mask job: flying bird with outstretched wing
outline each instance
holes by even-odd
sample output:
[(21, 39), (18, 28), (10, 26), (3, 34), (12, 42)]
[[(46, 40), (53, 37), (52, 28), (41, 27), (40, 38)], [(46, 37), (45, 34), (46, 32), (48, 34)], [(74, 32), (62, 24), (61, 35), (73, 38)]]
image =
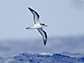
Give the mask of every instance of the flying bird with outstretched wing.
[(34, 20), (34, 25), (26, 28), (27, 29), (37, 29), (42, 36), (44, 43), (44, 45), (46, 45), (47, 39), (47, 33), (42, 29), (45, 27), (46, 27), (48, 26), (39, 22), (39, 14), (35, 11), (29, 7), (27, 8), (32, 12)]

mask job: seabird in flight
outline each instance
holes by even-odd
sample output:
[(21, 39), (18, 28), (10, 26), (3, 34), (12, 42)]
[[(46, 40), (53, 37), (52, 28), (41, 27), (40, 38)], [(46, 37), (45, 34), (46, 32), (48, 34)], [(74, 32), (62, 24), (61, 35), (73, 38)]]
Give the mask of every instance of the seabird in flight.
[(39, 14), (35, 11), (29, 7), (27, 8), (32, 12), (34, 20), (34, 25), (26, 28), (27, 29), (37, 29), (42, 36), (44, 43), (44, 45), (46, 45), (47, 39), (47, 33), (42, 29), (45, 27), (46, 27), (48, 26), (39, 22)]

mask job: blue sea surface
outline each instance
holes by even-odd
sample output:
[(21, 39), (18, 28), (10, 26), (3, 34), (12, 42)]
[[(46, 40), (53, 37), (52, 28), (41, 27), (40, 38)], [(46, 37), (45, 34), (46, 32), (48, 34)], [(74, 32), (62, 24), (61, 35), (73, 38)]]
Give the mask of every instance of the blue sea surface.
[(56, 53), (52, 54), (50, 54), (44, 53), (46, 54), (41, 53), (40, 55), (40, 53), (36, 54), (26, 53), (20, 53), (20, 54), (13, 57), (4, 58), (0, 58), (0, 63), (84, 63), (84, 57), (72, 57), (61, 54), (56, 54), (58, 53), (54, 54)]
[[(20, 40), (4, 40), (0, 41), (0, 63), (84, 63), (84, 36), (77, 36), (79, 37), (75, 36), (77, 37), (56, 37), (48, 38), (48, 40), (46, 46), (43, 45), (43, 41), (39, 39), (35, 39), (31, 40), (32, 39), (28, 39), (22, 40), (24, 39)], [(41, 53), (44, 52), (46, 53)], [(27, 53), (24, 53), (25, 52)]]

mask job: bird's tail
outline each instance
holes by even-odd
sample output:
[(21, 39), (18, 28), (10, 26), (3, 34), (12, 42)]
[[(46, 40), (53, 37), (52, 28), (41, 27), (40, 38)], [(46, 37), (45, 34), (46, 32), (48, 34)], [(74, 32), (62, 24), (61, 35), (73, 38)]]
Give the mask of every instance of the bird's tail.
[(30, 27), (26, 27), (26, 29), (30, 29)]

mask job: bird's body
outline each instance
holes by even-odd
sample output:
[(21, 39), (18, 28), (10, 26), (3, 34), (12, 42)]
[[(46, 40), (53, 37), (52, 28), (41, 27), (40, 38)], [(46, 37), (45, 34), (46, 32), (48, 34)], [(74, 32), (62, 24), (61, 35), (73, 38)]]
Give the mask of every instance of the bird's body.
[(45, 27), (40, 25), (40, 24), (35, 24), (32, 26), (27, 28), (32, 29), (42, 28)]
[(39, 31), (43, 38), (44, 44), (45, 45), (46, 45), (47, 39), (47, 35), (45, 31), (42, 29), (48, 25), (43, 24), (39, 22), (39, 14), (35, 11), (32, 9), (28, 7), (28, 8), (32, 13), (34, 17), (34, 25), (26, 28), (27, 29), (37, 29)]

